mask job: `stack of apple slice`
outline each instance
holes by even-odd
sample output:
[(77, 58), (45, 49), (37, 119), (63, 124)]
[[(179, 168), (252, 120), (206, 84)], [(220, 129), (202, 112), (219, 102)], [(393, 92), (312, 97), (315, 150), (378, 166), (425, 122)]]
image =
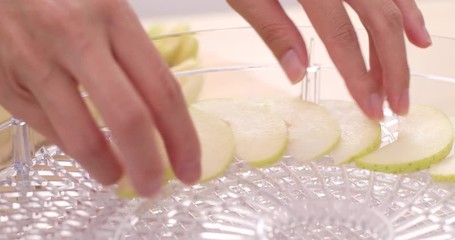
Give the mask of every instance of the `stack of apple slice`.
[(341, 130), (336, 118), (325, 108), (316, 104), (298, 99), (287, 99), (269, 102), (274, 112), (284, 119), (288, 127), (289, 135), (289, 142), (287, 151), (289, 155), (301, 161), (310, 161), (318, 159), (333, 150), (339, 143), (341, 134)]
[[(454, 135), (452, 123), (445, 114), (434, 108), (426, 106), (412, 106), (408, 116), (400, 119), (398, 140), (381, 148), (381, 131), (379, 123), (367, 119), (354, 103), (341, 101), (326, 101), (316, 104), (297, 99), (271, 100), (210, 99), (192, 104), (189, 109), (201, 143), (202, 159), (202, 171), (201, 182), (208, 181), (221, 175), (229, 167), (235, 156), (255, 167), (267, 166), (281, 159), (286, 152), (297, 160), (304, 161), (315, 160), (326, 154), (331, 154), (335, 164), (344, 164), (354, 161), (357, 166), (375, 171), (395, 173), (405, 173), (425, 169), (445, 158), (452, 148)], [(430, 173), (436, 180), (447, 181), (455, 181), (455, 159), (451, 157), (438, 165), (431, 166)], [(136, 196), (131, 186), (125, 181), (119, 185), (119, 195), (126, 197)], [(1, 114), (10, 117), (4, 110)], [(172, 172), (168, 163), (168, 172)]]
[[(201, 159), (202, 173), (200, 182), (207, 181), (221, 175), (230, 165), (235, 155), (241, 160), (255, 167), (268, 166), (281, 159), (287, 150), (290, 155), (299, 157), (302, 161), (314, 160), (329, 152), (338, 144), (340, 137), (340, 129), (336, 119), (324, 108), (316, 104), (296, 99), (277, 101), (251, 101), (236, 99), (211, 99), (193, 104), (190, 108), (191, 116), (200, 140), (202, 155)], [(124, 180), (119, 185), (118, 194), (123, 197), (131, 197), (135, 196), (132, 186)]]
[[(177, 25), (171, 28), (158, 24), (150, 27), (148, 31), (148, 34), (151, 40), (155, 45), (161, 55), (173, 72), (183, 71), (193, 69), (199, 66), (200, 62), (198, 57), (199, 43), (194, 34), (186, 33), (188, 34), (179, 34), (181, 33), (188, 32), (190, 29), (188, 25)], [(203, 80), (202, 75), (196, 75), (185, 76), (177, 78), (183, 94), (188, 104), (195, 102), (198, 98), (203, 86)], [(165, 37), (156, 37), (164, 34), (168, 35)]]
[[(354, 161), (357, 166), (371, 170), (392, 173), (407, 173), (429, 168), (431, 165), (441, 161), (448, 155), (453, 146), (454, 132), (452, 125), (447, 116), (436, 108), (425, 106), (412, 106), (408, 116), (400, 118), (398, 140), (381, 148), (381, 128), (379, 122), (368, 120), (354, 103), (342, 101), (324, 101), (319, 105), (296, 99), (273, 101), (249, 101), (234, 99), (213, 99), (194, 104), (193, 107), (209, 112), (224, 120), (231, 126), (236, 144), (238, 157), (254, 166), (263, 166), (271, 164), (280, 159), (285, 148), (292, 157), (302, 161), (308, 161), (316, 159), (330, 152), (335, 164), (344, 164)], [(279, 119), (283, 120), (287, 127), (287, 133)], [(434, 177), (439, 170), (431, 170)], [(455, 177), (455, 167), (452, 172)]]
[(192, 107), (212, 114), (225, 121), (229, 124), (233, 133), (236, 144), (236, 155), (241, 159), (249, 163), (254, 166), (262, 166), (272, 164), (281, 158), (286, 150), (288, 139), (288, 134), (286, 125), (282, 118), (278, 115), (273, 113), (269, 105), (263, 103), (250, 101), (244, 101), (236, 99), (211, 99), (193, 104)]
[(302, 161), (309, 161), (317, 159), (328, 153), (337, 146), (339, 141), (341, 132), (336, 119), (332, 116), (328, 110), (316, 104), (296, 99), (292, 99), (272, 101), (251, 101), (235, 99), (212, 99), (194, 104), (193, 107), (209, 112), (226, 121), (232, 129), (236, 142), (237, 156), (252, 165), (257, 167), (269, 165), (280, 159), (286, 151), (290, 155)]

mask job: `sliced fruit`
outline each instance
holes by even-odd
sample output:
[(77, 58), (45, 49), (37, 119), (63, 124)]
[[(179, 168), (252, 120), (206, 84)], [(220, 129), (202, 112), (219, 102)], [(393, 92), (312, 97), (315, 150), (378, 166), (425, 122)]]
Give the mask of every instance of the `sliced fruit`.
[(12, 117), (10, 113), (5, 109), (1, 106), (0, 107), (0, 124), (1, 124), (7, 121)]
[[(234, 137), (230, 128), (224, 121), (213, 115), (196, 109), (190, 109), (190, 113), (199, 138), (201, 149), (201, 175), (200, 182), (205, 182), (215, 178), (223, 174), (233, 161), (235, 152), (235, 146)], [(127, 178), (123, 178), (118, 184), (117, 195), (123, 198), (132, 198), (137, 196), (136, 192)], [(167, 157), (165, 157), (167, 163), (166, 168), (166, 181), (174, 177)], [(163, 142), (161, 140), (161, 154), (166, 155)]]
[[(448, 157), (440, 162), (433, 165), (429, 168), (429, 173), (432, 178), (436, 181), (443, 182), (455, 182), (455, 156), (453, 155)], [(455, 129), (455, 117), (450, 118), (452, 125)]]
[(171, 66), (176, 66), (189, 59), (195, 59), (197, 56), (199, 48), (199, 44), (198, 40), (194, 37), (194, 35), (189, 34), (185, 34), (180, 36), (180, 43), (177, 48), (175, 53), (170, 63)]
[[(202, 88), (203, 84), (203, 79), (202, 75), (197, 75), (185, 76), (177, 78), (183, 94), (187, 103), (190, 104), (195, 101), (196, 101)], [(101, 115), (93, 103), (89, 96), (83, 98), (87, 107), (93, 118), (99, 127), (107, 127)], [(173, 71), (183, 71), (192, 69), (198, 66), (199, 62), (195, 59), (189, 59), (174, 67), (170, 69)]]
[(95, 121), (98, 127), (102, 128), (107, 126), (106, 125), (105, 122), (102, 117), (98, 110), (97, 110), (90, 97), (83, 97), (84, 101), (92, 117)]
[(345, 164), (365, 155), (379, 148), (381, 144), (381, 127), (379, 122), (371, 120), (365, 116), (358, 106), (354, 102), (335, 100), (327, 100), (320, 102), (320, 105), (328, 109), (338, 121), (341, 129), (341, 139), (339, 144), (331, 153), (333, 159), (335, 164)]
[(166, 26), (163, 24), (153, 24), (147, 28), (147, 34), (150, 38), (154, 38), (152, 37), (162, 34), (164, 34), (167, 30)]
[(129, 179), (130, 178), (124, 177), (117, 182), (116, 195), (121, 198), (126, 199), (131, 199), (137, 197), (138, 197), (138, 195), (131, 183)]
[(439, 162), (447, 156), (452, 148), (454, 135), (454, 132), (452, 124), (447, 116), (439, 110), (429, 106), (418, 105), (411, 107), (408, 116), (401, 118), (399, 124), (399, 133), (397, 141), (387, 145), (367, 155), (356, 160), (357, 166), (371, 170), (392, 173), (404, 173), (413, 172), (428, 168), (432, 164)]
[(178, 36), (171, 36), (173, 37), (168, 37), (160, 39), (154, 39), (153, 42), (154, 44), (161, 56), (167, 64), (168, 66), (172, 66), (173, 59), (177, 49), (180, 44), (181, 40), (182, 39)]
[(6, 142), (3, 140), (7, 139), (11, 139), (11, 131), (9, 130), (2, 130), (4, 131), (0, 132), (0, 141), (5, 142), (0, 145), (0, 169), (2, 169), (7, 166), (11, 162), (12, 158), (12, 150), (13, 152), (12, 146), (12, 142), (10, 141)]
[(178, 25), (170, 29), (167, 29), (161, 25), (162, 26), (155, 26), (150, 28), (148, 32), (149, 36), (155, 45), (158, 50), (160, 54), (169, 66), (175, 66), (186, 60), (191, 58), (195, 58), (198, 52), (199, 45), (197, 40), (194, 36), (190, 34), (175, 35), (171, 35), (161, 38), (156, 38), (157, 35), (166, 34), (176, 34), (180, 32), (185, 32), (189, 30), (189, 25)]
[(441, 182), (455, 182), (455, 156), (451, 156), (433, 165), (429, 168), (429, 173), (432, 178), (436, 181)]
[[(178, 81), (187, 104), (192, 104), (198, 99), (204, 84), (203, 74), (195, 74), (193, 75), (181, 76), (177, 78), (177, 82)], [(194, 69), (200, 65), (199, 61), (194, 58), (190, 58), (171, 68), (173, 72), (185, 71), (186, 70)]]
[[(155, 130), (155, 138), (158, 152), (163, 162), (165, 174), (164, 173), (163, 186), (170, 180), (174, 178), (174, 174), (167, 154), (163, 139), (159, 133)], [(128, 199), (129, 198), (133, 198), (138, 196), (128, 177), (124, 176), (117, 184), (117, 189), (116, 193), (119, 197)], [(117, 147), (114, 142), (110, 142), (112, 150), (115, 152), (119, 151)]]
[(215, 178), (221, 176), (233, 161), (235, 153), (235, 142), (233, 133), (227, 123), (213, 115), (199, 110), (190, 108), (190, 113), (200, 141), (201, 149), (201, 175), (200, 182), (205, 182)]
[(259, 167), (274, 163), (282, 157), (286, 150), (288, 136), (286, 124), (280, 116), (272, 112), (270, 105), (264, 103), (235, 99), (211, 99), (204, 101), (198, 102), (192, 105), (194, 108), (211, 113), (224, 120), (228, 123), (232, 130), (234, 136), (236, 147), (236, 154), (240, 159), (245, 161), (254, 166)]
[(3, 124), (3, 129), (0, 129), (0, 168), (2, 168), (10, 162), (12, 154), (12, 128), (6, 126), (6, 122), (11, 119), (11, 115), (5, 109), (0, 106), (0, 125), (1, 127)]
[(315, 160), (332, 151), (337, 145), (340, 139), (341, 131), (337, 121), (328, 110), (316, 104), (298, 99), (275, 100), (271, 105), (274, 111), (280, 115), (284, 119), (288, 126), (289, 135), (288, 154), (300, 161), (308, 161)]

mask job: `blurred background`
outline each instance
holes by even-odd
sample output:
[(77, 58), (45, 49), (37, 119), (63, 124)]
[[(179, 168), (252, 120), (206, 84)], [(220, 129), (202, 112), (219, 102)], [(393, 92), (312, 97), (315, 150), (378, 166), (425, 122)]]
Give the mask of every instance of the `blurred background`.
[[(231, 27), (234, 26), (245, 26), (248, 24), (234, 12), (224, 0), (168, 0), (164, 1), (156, 0), (129, 0), (139, 17), (146, 23), (160, 22), (179, 23), (185, 22), (198, 29), (205, 28)], [(455, 27), (452, 26), (455, 19), (455, 0), (416, 0), (426, 20), (427, 27), (431, 34), (455, 37)], [(309, 22), (299, 5), (297, 0), (279, 0), (285, 8), (293, 21), (300, 25), (307, 25)], [(360, 26), (357, 16), (350, 11), (351, 16), (355, 25)]]
[[(177, 15), (188, 14), (194, 14), (212, 12), (222, 12), (231, 11), (229, 6), (225, 0), (168, 0), (164, 1), (154, 0), (130, 0), (130, 2), (140, 17), (145, 18), (161, 16)], [(286, 6), (297, 6), (297, 0), (280, 0)]]

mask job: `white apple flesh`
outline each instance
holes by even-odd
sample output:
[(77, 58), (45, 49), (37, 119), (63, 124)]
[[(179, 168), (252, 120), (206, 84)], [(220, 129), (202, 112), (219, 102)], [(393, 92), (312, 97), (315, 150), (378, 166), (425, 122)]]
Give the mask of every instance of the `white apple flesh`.
[(348, 163), (373, 151), (379, 148), (381, 144), (381, 127), (379, 122), (371, 120), (365, 116), (358, 106), (354, 102), (337, 100), (325, 100), (320, 102), (320, 105), (328, 109), (338, 121), (341, 129), (341, 137), (340, 144), (330, 153), (335, 164), (343, 164)]
[(229, 167), (234, 159), (235, 151), (235, 142), (233, 133), (227, 123), (213, 115), (196, 109), (190, 108), (190, 112), (200, 142), (201, 150), (201, 173), (200, 182), (206, 182), (222, 175)]
[[(436, 181), (441, 182), (455, 182), (455, 156), (451, 155), (445, 159), (440, 162), (433, 165), (429, 168), (429, 173), (432, 178)], [(455, 129), (455, 117), (451, 117), (450, 119)]]
[[(234, 137), (230, 128), (224, 121), (211, 114), (196, 109), (190, 108), (189, 110), (200, 142), (201, 152), (201, 176), (199, 182), (206, 182), (222, 175), (229, 167), (234, 159), (235, 151), (235, 144)], [(120, 197), (125, 198), (132, 198), (137, 197), (137, 194), (127, 177), (118, 182), (116, 194)], [(164, 144), (159, 135), (157, 135), (160, 154), (165, 162), (164, 166), (166, 174), (163, 184), (165, 184), (174, 177), (164, 146)]]
[(338, 122), (328, 110), (314, 103), (298, 99), (274, 100), (271, 105), (274, 111), (282, 117), (288, 126), (289, 138), (288, 148), (287, 150), (288, 154), (300, 161), (310, 161), (318, 159), (333, 150), (339, 143), (341, 132)]
[(231, 128), (233, 133), (236, 145), (236, 154), (238, 158), (254, 166), (259, 167), (272, 164), (281, 159), (286, 150), (288, 135), (286, 124), (280, 116), (272, 111), (269, 104), (244, 100), (234, 99), (211, 99), (192, 104), (194, 108), (213, 114), (227, 122)]
[(442, 112), (432, 107), (419, 105), (411, 107), (409, 113), (406, 117), (400, 118), (399, 127), (399, 133), (397, 141), (387, 145), (367, 155), (356, 160), (357, 166), (371, 170), (392, 173), (404, 173), (413, 172), (426, 169), (431, 165), (440, 161), (448, 155), (453, 145), (454, 132), (452, 124), (447, 116)]

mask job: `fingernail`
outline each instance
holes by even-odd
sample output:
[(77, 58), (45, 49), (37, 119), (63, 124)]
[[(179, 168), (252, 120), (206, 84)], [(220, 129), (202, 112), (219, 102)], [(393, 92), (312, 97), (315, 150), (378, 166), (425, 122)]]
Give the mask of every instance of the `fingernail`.
[(369, 106), (371, 113), (371, 118), (375, 119), (376, 120), (381, 120), (383, 117), (383, 97), (382, 97), (377, 93), (372, 93), (369, 97), (368, 102), (369, 100)]
[(176, 175), (184, 182), (190, 184), (196, 183), (199, 180), (201, 172), (201, 167), (199, 161), (187, 161), (183, 163), (176, 170)]
[(410, 91), (406, 90), (401, 93), (401, 94), (398, 101), (398, 114), (401, 115), (405, 115), (408, 113), (409, 107), (409, 92)]
[(291, 49), (283, 55), (284, 56), (280, 59), (280, 63), (292, 83), (295, 84), (301, 81), (304, 77), (306, 73), (306, 67), (300, 59), (296, 52), (292, 49)]
[(152, 197), (156, 195), (159, 191), (161, 188), (163, 183), (162, 182), (161, 178), (159, 178), (158, 179), (145, 183), (140, 184), (142, 185), (136, 186), (138, 193), (138, 194), (144, 197)]
[(426, 27), (422, 28), (424, 29), (425, 41), (427, 42), (428, 46), (432, 44), (432, 40), (430, 35)]

